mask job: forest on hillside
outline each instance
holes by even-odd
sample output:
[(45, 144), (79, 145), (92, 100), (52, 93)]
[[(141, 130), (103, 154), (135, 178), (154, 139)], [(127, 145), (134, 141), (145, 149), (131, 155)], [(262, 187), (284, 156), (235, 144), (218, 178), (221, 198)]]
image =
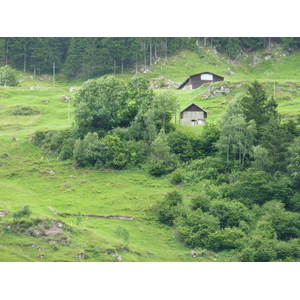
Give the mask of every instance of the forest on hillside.
[[(176, 130), (172, 118), (178, 106), (175, 94), (171, 90), (156, 94), (149, 87), (149, 83), (142, 77), (132, 77), (128, 83), (111, 76), (86, 81), (76, 94), (74, 102), (75, 108), (74, 126), (70, 129), (61, 131), (35, 132), (31, 139), (34, 144), (45, 149), (49, 154), (62, 159), (68, 159), (78, 167), (95, 169), (132, 170), (139, 170), (157, 178), (164, 177), (174, 186), (174, 190), (166, 194), (164, 200), (153, 203), (152, 212), (157, 221), (174, 228), (176, 238), (189, 248), (216, 251), (236, 251), (240, 261), (298, 261), (300, 257), (300, 160), (299, 156), (300, 136), (296, 122), (292, 120), (282, 124), (275, 100), (267, 94), (263, 85), (255, 81), (247, 88), (244, 95), (240, 95), (230, 101), (223, 116), (218, 124), (206, 124), (201, 134), (183, 133)], [(182, 189), (193, 195), (191, 199), (184, 199)]]
[(226, 55), (231, 59), (235, 59), (240, 51), (245, 51), (254, 50), (262, 48), (267, 49), (271, 47), (273, 43), (282, 44), (286, 51), (295, 51), (299, 49), (300, 45), (300, 38), (295, 37), (196, 37), (0, 37), (0, 57), (2, 66), (8, 65), (17, 70), (28, 71), (37, 75), (52, 72), (54, 67), (57, 72), (61, 72), (69, 78), (89, 78), (110, 73), (123, 73), (126, 68), (130, 68), (138, 72), (147, 70), (154, 62), (158, 57), (163, 58), (173, 55), (184, 49), (195, 50), (204, 46), (211, 47)]

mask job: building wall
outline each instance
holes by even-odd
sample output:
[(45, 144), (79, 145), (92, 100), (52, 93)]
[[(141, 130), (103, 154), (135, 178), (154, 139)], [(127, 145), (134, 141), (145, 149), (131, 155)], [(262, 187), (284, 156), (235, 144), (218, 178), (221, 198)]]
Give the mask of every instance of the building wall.
[(181, 124), (186, 125), (197, 125), (204, 124), (205, 122), (205, 116), (203, 111), (186, 111), (182, 112), (181, 120)]

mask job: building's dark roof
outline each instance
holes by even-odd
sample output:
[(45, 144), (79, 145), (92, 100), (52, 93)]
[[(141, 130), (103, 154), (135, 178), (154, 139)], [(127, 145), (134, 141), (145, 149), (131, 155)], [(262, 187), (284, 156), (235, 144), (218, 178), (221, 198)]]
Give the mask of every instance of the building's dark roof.
[(180, 117), (184, 111), (188, 110), (191, 106), (195, 106), (200, 110), (205, 112), (205, 117), (207, 117), (207, 111), (196, 104), (194, 103), (191, 104), (184, 109), (180, 112)]
[(191, 75), (180, 85), (178, 89), (180, 89), (188, 82), (191, 77), (197, 76), (203, 74), (210, 74), (218, 77), (223, 79), (224, 81), (224, 77), (221, 76), (210, 72), (203, 72), (199, 73), (196, 74), (192, 75)]

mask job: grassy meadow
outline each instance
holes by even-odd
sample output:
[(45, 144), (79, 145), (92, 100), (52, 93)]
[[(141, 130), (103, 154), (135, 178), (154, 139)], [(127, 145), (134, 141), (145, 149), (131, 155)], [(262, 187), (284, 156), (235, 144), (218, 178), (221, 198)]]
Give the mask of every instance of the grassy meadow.
[[(237, 261), (234, 250), (218, 254), (204, 250), (195, 252), (192, 257), (190, 249), (186, 248), (177, 241), (175, 232), (170, 227), (157, 223), (151, 209), (168, 192), (177, 189), (183, 193), (185, 203), (193, 196), (191, 192), (180, 187), (171, 185), (167, 177), (155, 178), (141, 171), (103, 171), (79, 168), (70, 161), (57, 161), (56, 157), (50, 157), (30, 142), (30, 135), (36, 131), (68, 129), (72, 126), (73, 106), (61, 101), (62, 96), (67, 94), (73, 96), (75, 92), (68, 92), (71, 86), (79, 87), (82, 81), (70, 82), (58, 77), (54, 87), (51, 76), (31, 76), (20, 72), (21, 84), (17, 88), (0, 87), (0, 212), (7, 212), (5, 216), (0, 216), (0, 262), (25, 261), (126, 261), (153, 261)], [(202, 87), (196, 90), (175, 90), (181, 110), (193, 102), (207, 110), (208, 114), (207, 123), (218, 123), (230, 99), (245, 92), (245, 86), (256, 79), (265, 83), (268, 95), (274, 95), (278, 105), (278, 110), (284, 119), (295, 118), (300, 112), (300, 84), (298, 80), (300, 69), (295, 67), (300, 61), (300, 53), (287, 55), (275, 49), (271, 57), (253, 66), (253, 56), (246, 55), (233, 65), (223, 56), (212, 50), (207, 51), (203, 49), (197, 53), (185, 52), (166, 61), (160, 60), (151, 68), (151, 72), (140, 75), (150, 79), (162, 76), (176, 82), (182, 82), (190, 75), (206, 71), (218, 74), (225, 77), (225, 81), (213, 84), (214, 89), (228, 88), (229, 92), (216, 96), (203, 97), (209, 87)], [(21, 233), (14, 230), (15, 224), (12, 214), (22, 208), (28, 204), (32, 213), (28, 221), (20, 223)], [(39, 237), (29, 236), (28, 231), (56, 228), (58, 223), (64, 224), (60, 234)], [(127, 242), (114, 232), (119, 225), (130, 233)], [(188, 127), (177, 124), (177, 129), (184, 132), (191, 131), (196, 133), (202, 130), (201, 126)], [(133, 219), (108, 218), (108, 216), (119, 217), (129, 217)], [(235, 74), (224, 75), (228, 68)], [(266, 53), (256, 53), (263, 58)], [(129, 78), (127, 73), (123, 78)], [(179, 112), (176, 117), (178, 123)]]

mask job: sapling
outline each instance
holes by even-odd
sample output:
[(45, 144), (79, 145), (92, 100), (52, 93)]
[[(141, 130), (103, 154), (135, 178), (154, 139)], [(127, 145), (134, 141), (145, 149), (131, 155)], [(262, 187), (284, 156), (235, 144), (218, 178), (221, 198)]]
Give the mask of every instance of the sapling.
[(129, 235), (129, 231), (125, 228), (119, 225), (118, 225), (115, 231), (115, 234), (122, 238), (126, 243), (126, 247), (128, 245)]

